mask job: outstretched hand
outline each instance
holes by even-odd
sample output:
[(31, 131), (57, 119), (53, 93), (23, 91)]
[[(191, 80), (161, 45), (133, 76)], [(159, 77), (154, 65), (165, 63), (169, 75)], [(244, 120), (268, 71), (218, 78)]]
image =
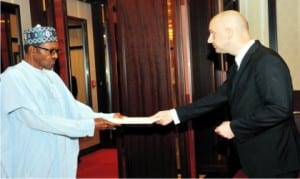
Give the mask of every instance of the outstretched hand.
[(149, 117), (156, 120), (155, 121), (154, 123), (165, 126), (166, 125), (167, 125), (173, 121), (173, 118), (170, 110), (163, 110), (165, 111), (160, 111), (155, 114)]
[(119, 113), (114, 113), (113, 119), (114, 118), (118, 118), (122, 119), (122, 118), (126, 117), (126, 116), (118, 112)]
[[(121, 124), (115, 123), (112, 122), (103, 118), (96, 118), (95, 120), (94, 118), (95, 124), (95, 128), (98, 129), (102, 130), (109, 129), (114, 129), (116, 127), (121, 126)], [(116, 112), (118, 113), (114, 113), (113, 118), (116, 118), (121, 119), (125, 117), (127, 117), (121, 114), (122, 113)]]

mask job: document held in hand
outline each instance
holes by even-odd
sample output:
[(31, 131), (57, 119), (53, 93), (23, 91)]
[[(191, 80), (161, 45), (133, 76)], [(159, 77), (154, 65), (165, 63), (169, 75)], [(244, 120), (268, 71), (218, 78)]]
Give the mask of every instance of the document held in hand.
[(113, 123), (122, 124), (135, 124), (133, 125), (138, 124), (152, 124), (158, 119), (155, 119), (147, 117), (126, 117), (122, 118), (119, 118), (105, 119)]
[(116, 118), (112, 118), (112, 115), (110, 114), (98, 113), (94, 113), (93, 116), (95, 118), (102, 118), (109, 121), (113, 123), (120, 124), (152, 124), (158, 119), (147, 117), (130, 117)]

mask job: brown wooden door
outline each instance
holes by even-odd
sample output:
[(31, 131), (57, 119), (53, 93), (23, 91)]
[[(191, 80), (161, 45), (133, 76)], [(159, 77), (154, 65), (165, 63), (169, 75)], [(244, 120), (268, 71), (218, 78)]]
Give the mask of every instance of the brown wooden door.
[[(112, 89), (113, 107), (115, 111), (119, 111), (128, 116), (145, 116), (154, 114), (157, 110), (167, 109), (172, 107), (171, 91), (170, 66), (167, 21), (167, 1), (161, 0), (157, 1), (143, 0), (117, 0), (115, 1), (108, 1), (108, 15), (109, 29), (110, 39), (112, 79)], [(123, 126), (119, 131), (118, 150), (119, 148), (120, 177), (177, 177), (174, 131), (175, 126), (166, 127), (154, 126)]]
[(1, 54), (0, 69), (0, 73), (4, 72), (8, 67), (16, 64), (20, 62), (23, 57), (22, 36), (21, 26), (20, 9), (19, 5), (9, 3), (0, 1), (1, 11), (1, 44)]

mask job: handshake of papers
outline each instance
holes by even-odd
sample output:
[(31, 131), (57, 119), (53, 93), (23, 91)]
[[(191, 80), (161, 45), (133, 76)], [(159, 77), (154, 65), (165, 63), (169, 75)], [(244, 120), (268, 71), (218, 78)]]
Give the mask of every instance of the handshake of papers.
[(124, 118), (119, 118), (105, 119), (113, 123), (120, 124), (135, 124), (133, 125), (138, 124), (153, 124), (157, 119), (158, 121), (158, 119), (147, 117), (122, 117)]
[(94, 113), (94, 117), (97, 118), (102, 118), (110, 122), (117, 124), (141, 124), (139, 125), (146, 124), (153, 124), (156, 120), (157, 122), (158, 118), (148, 117), (127, 117), (125, 116), (121, 118), (111, 117), (113, 116), (101, 113)]

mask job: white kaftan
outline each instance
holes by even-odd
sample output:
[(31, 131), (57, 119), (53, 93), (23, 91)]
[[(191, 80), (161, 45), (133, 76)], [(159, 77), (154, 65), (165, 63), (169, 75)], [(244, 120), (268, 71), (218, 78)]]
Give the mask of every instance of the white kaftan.
[[(7, 69), (0, 77), (0, 94), (1, 116), (1, 138), (0, 173), (2, 178), (20, 177), (21, 178), (28, 177), (32, 178), (36, 177), (41, 178), (75, 178), (77, 169), (77, 159), (79, 151), (78, 137), (94, 136), (94, 112), (86, 105), (76, 100), (58, 75), (54, 72), (50, 70), (40, 70), (32, 66), (23, 60), (21, 63)], [(103, 118), (112, 118), (113, 114), (103, 114)]]

